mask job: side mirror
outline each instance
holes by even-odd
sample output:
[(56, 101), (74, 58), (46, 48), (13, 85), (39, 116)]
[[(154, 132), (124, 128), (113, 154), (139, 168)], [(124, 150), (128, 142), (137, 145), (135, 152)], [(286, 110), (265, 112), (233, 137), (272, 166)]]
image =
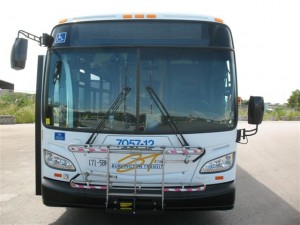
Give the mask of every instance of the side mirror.
[[(248, 142), (248, 136), (252, 136), (256, 134), (258, 131), (258, 125), (262, 123), (264, 112), (264, 101), (263, 97), (254, 96), (250, 96), (248, 108), (248, 123), (256, 125), (256, 128), (251, 130), (242, 129), (238, 129), (237, 131), (237, 135), (236, 142), (244, 144), (247, 144)], [(246, 142), (242, 143), (241, 140), (241, 139), (245, 140), (246, 138)]]
[(12, 48), (11, 53), (11, 68), (16, 70), (20, 70), (24, 69), (26, 64), (27, 54), (28, 40), (23, 38), (16, 38), (16, 39)]
[(264, 101), (263, 97), (254, 96), (250, 96), (250, 98), (248, 108), (248, 123), (251, 124), (257, 125), (261, 124), (262, 120), (263, 120), (264, 110)]

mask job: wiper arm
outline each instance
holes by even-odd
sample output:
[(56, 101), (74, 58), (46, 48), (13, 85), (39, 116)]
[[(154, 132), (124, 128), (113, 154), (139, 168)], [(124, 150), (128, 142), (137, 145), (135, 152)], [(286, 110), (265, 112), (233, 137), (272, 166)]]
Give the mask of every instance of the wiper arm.
[(125, 99), (128, 94), (131, 90), (131, 88), (127, 87), (125, 87), (120, 93), (115, 100), (109, 109), (106, 113), (104, 117), (100, 122), (92, 134), (87, 141), (86, 144), (93, 144), (99, 132), (100, 131), (104, 129), (108, 122), (110, 115), (112, 115), (120, 106)]
[(53, 76), (53, 84), (57, 84), (55, 83), (61, 79), (61, 74), (62, 72), (63, 62), (60, 60), (56, 62), (55, 68)]
[[(155, 92), (152, 87), (148, 86), (146, 88), (151, 98), (160, 111), (164, 118), (165, 119), (172, 130), (173, 132), (176, 131), (176, 136), (183, 147), (184, 146), (189, 146), (188, 142), (186, 140), (183, 135), (180, 131), (172, 118), (168, 112), (166, 108), (159, 98)], [(179, 134), (180, 138), (178, 136)]]

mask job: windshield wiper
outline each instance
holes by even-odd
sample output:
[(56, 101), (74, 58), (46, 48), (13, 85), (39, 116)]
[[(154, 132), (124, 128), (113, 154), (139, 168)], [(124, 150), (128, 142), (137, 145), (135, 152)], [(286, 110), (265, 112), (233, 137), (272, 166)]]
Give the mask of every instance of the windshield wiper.
[[(146, 88), (151, 98), (160, 111), (164, 118), (167, 122), (169, 126), (175, 134), (182, 146), (189, 146), (188, 142), (186, 140), (183, 135), (180, 131), (172, 118), (163, 104), (155, 92), (152, 87), (148, 86)], [(180, 138), (178, 136), (179, 134)]]
[(119, 108), (122, 103), (126, 98), (126, 97), (131, 90), (131, 88), (127, 87), (125, 87), (120, 93), (115, 100), (109, 109), (106, 113), (104, 117), (100, 122), (96, 128), (87, 141), (86, 144), (90, 145), (91, 143), (92, 145), (99, 133), (99, 132), (103, 130), (107, 124), (109, 120), (109, 117)]
[(53, 84), (57, 84), (55, 83), (61, 79), (61, 74), (62, 72), (63, 62), (60, 60), (56, 62), (55, 68), (53, 76)]

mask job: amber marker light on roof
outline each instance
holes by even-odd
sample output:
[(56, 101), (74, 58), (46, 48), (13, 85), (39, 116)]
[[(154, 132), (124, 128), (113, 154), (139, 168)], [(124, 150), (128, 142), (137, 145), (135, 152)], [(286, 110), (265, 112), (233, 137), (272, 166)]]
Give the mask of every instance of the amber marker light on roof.
[(68, 22), (67, 21), (67, 19), (63, 19), (59, 20), (59, 22), (60, 24)]
[(123, 19), (129, 19), (133, 18), (133, 15), (131, 14), (124, 14), (123, 17)]
[(215, 21), (219, 23), (224, 23), (223, 19), (219, 18), (215, 18)]
[(123, 19), (146, 19), (144, 18), (151, 19), (156, 19), (157, 17), (157, 15), (155, 14), (123, 14)]
[(146, 18), (145, 17), (145, 15), (143, 14), (135, 14), (135, 18), (140, 19)]
[(147, 14), (146, 18), (147, 17), (149, 19), (156, 19), (157, 15), (156, 17), (156, 14)]

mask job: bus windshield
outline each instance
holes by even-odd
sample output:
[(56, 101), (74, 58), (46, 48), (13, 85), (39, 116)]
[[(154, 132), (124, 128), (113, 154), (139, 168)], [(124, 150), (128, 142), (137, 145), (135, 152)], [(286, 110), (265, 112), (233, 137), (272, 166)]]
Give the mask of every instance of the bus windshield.
[[(232, 50), (221, 48), (208, 48), (156, 47), (100, 47), (98, 48), (63, 48), (49, 51), (48, 55), (46, 87), (44, 111), (44, 122), (46, 126), (68, 129), (93, 130), (102, 122), (103, 126), (99, 132), (114, 133), (150, 133), (161, 134), (174, 133), (167, 119), (162, 113), (160, 107), (147, 89), (152, 90), (177, 126), (181, 133), (194, 133), (232, 130), (236, 125), (236, 93), (234, 55)], [(126, 89), (127, 93), (122, 94)]]

